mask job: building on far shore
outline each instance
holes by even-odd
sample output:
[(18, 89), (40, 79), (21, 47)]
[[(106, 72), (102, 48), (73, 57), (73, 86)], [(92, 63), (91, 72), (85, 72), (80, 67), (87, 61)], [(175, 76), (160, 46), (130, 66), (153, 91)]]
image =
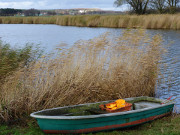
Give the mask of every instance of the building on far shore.
[(53, 9), (45, 10), (29, 9), (21, 9), (16, 11), (16, 10), (17, 9), (12, 9), (10, 10), (15, 11), (17, 12), (12, 14), (6, 14), (2, 12), (5, 10), (5, 11), (8, 10), (9, 12), (9, 9), (1, 9), (0, 11), (0, 15), (1, 14), (5, 16), (10, 16), (10, 15), (17, 16), (45, 16), (62, 15), (92, 15), (97, 14), (95, 15), (102, 14), (122, 14), (124, 13), (119, 11), (103, 10), (95, 8), (75, 8), (73, 9)]
[(91, 15), (96, 14), (123, 14), (123, 12), (119, 11), (104, 10), (99, 9), (95, 8), (76, 8), (74, 9), (57, 9), (54, 11), (58, 14), (56, 15), (86, 15), (93, 14)]

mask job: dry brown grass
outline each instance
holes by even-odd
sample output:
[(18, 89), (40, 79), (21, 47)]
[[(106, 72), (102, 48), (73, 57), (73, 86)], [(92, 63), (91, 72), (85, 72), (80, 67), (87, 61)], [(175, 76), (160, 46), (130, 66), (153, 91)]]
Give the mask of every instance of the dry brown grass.
[(127, 30), (123, 32), (122, 36), (113, 38), (107, 33), (91, 40), (85, 41), (78, 41), (71, 49), (64, 49), (64, 46), (59, 47), (57, 52), (52, 56), (45, 56), (40, 60), (27, 68), (21, 69), (16, 72), (11, 76), (7, 78), (4, 84), (0, 88), (0, 119), (7, 121), (13, 119), (21, 118), (26, 115), (29, 115), (31, 112), (47, 108), (76, 104), (115, 99), (120, 98), (140, 96), (146, 95), (151, 97), (154, 93), (155, 87), (159, 67), (158, 62), (163, 51), (161, 47), (161, 37), (157, 35), (151, 38), (146, 33), (144, 30)]
[(154, 15), (111, 15), (103, 15), (105, 16), (99, 15), (93, 15), (75, 16), (62, 16), (58, 17), (57, 15), (57, 19), (56, 24), (60, 25), (69, 26), (79, 26), (98, 27), (103, 27), (122, 28), (136, 28), (155, 29), (173, 29), (177, 30), (180, 29), (180, 14), (173, 14), (175, 15), (169, 14), (156, 14)]
[(19, 23), (26, 24), (54, 24), (66, 26), (71, 26), (90, 27), (103, 27), (122, 28), (136, 28), (155, 29), (170, 29), (179, 30), (180, 28), (180, 14), (154, 14), (152, 15), (103, 15), (91, 15), (65, 16), (60, 16), (40, 17), (0, 17), (0, 23), (10, 24), (11, 23), (15, 24)]

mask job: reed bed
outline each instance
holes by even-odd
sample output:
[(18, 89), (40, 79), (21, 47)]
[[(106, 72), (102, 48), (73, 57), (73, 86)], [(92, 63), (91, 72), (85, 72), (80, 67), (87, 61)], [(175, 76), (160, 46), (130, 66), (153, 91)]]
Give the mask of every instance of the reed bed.
[(106, 33), (96, 38), (86, 41), (81, 40), (75, 43), (71, 48), (67, 49), (63, 45), (58, 47), (56, 52), (50, 55), (44, 56), (38, 61), (18, 70), (4, 79), (4, 83), (0, 87), (0, 119), (7, 122), (13, 120), (29, 115), (32, 112), (47, 108), (93, 102), (116, 99), (120, 98), (142, 96), (153, 96), (155, 91), (155, 87), (159, 70), (159, 61), (161, 58), (161, 54), (165, 51), (161, 47), (162, 39), (158, 34), (151, 38), (146, 33), (144, 30), (127, 30), (119, 37), (112, 37), (111, 33)]
[(5, 24), (54, 24), (66, 26), (70, 26), (89, 27), (102, 27), (121, 28), (135, 28), (154, 29), (170, 29), (179, 30), (180, 28), (180, 14), (155, 14), (151, 15), (91, 15), (65, 16), (59, 16), (39, 17), (0, 17), (0, 23)]
[(55, 24), (56, 22), (56, 17), (54, 16), (50, 17), (0, 17), (0, 24)]

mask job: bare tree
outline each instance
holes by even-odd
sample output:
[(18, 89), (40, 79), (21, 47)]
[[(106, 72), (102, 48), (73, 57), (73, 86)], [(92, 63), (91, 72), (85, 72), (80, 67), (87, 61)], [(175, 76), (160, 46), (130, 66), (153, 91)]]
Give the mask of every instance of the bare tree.
[(166, 0), (151, 0), (151, 4), (153, 8), (159, 11), (160, 14), (161, 12), (161, 14), (165, 12), (166, 4)]
[(25, 16), (39, 16), (40, 12), (39, 10), (33, 9), (28, 9), (30, 10), (25, 10), (24, 12)]
[(48, 10), (47, 15), (53, 15), (51, 16), (58, 14), (54, 11), (49, 11)]
[(116, 0), (114, 3), (115, 7), (116, 5), (117, 7), (127, 3), (128, 4), (132, 7), (135, 13), (140, 14), (145, 14), (146, 12), (149, 1), (150, 0)]
[(167, 0), (168, 8), (169, 6), (170, 13), (175, 13), (177, 9), (178, 3), (179, 5), (180, 0)]

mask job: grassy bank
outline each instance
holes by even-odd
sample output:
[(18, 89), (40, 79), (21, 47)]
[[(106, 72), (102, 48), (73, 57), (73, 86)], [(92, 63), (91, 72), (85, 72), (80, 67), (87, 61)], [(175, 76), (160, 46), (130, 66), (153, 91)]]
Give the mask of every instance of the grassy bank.
[[(93, 135), (155, 135), (179, 135), (180, 133), (180, 117), (179, 115), (174, 117), (171, 116), (167, 117), (145, 124), (137, 126), (136, 127), (119, 130), (108, 132), (100, 132)], [(39, 128), (36, 124), (35, 120), (34, 122), (28, 122), (30, 123), (26, 126), (16, 126), (18, 125), (13, 126), (1, 125), (0, 128), (0, 135), (39, 135), (44, 135), (44, 134)], [(88, 135), (92, 135), (93, 134), (86, 134)]]
[(27, 66), (16, 69), (13, 73), (3, 79), (3, 82), (0, 86), (0, 117), (1, 121), (9, 122), (18, 120), (22, 120), (32, 112), (48, 108), (56, 107), (60, 106), (77, 104), (109, 100), (128, 97), (145, 96), (153, 96), (155, 92), (155, 87), (159, 70), (159, 61), (164, 50), (161, 47), (162, 40), (160, 35), (156, 35), (151, 37), (143, 30), (125, 30), (120, 37), (112, 37), (112, 34), (106, 33), (96, 38), (86, 41), (79, 41), (72, 46), (71, 48), (67, 49), (63, 45), (58, 47), (56, 52), (50, 55), (44, 56), (36, 62), (31, 62)]
[(0, 17), (0, 23), (5, 24), (54, 24), (66, 26), (70, 26), (89, 27), (101, 27), (120, 28), (136, 28), (155, 29), (170, 29), (179, 30), (180, 28), (180, 14), (155, 14), (151, 15), (88, 15), (68, 16), (63, 16), (43, 17)]

